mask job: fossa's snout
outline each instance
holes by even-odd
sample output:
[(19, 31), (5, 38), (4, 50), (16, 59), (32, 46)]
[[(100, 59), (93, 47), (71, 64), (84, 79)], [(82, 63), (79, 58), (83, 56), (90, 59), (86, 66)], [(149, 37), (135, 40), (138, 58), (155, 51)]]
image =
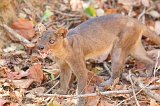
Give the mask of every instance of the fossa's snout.
[(36, 47), (40, 50), (43, 50), (45, 48), (44, 45), (40, 44)]

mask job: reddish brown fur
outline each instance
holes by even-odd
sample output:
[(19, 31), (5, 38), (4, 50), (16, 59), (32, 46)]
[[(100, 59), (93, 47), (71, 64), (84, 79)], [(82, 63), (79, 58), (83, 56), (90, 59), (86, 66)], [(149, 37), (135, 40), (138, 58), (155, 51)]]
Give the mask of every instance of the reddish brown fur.
[[(153, 62), (146, 54), (146, 52), (141, 42), (142, 35), (149, 37), (154, 42), (160, 45), (160, 38), (155, 33), (150, 30), (144, 25), (135, 19), (124, 16), (118, 14), (110, 15), (91, 19), (81, 24), (74, 29), (70, 30), (66, 37), (63, 37), (67, 34), (61, 33), (67, 30), (63, 31), (59, 30), (58, 33), (44, 34), (38, 44), (38, 47), (42, 50), (40, 51), (45, 51), (49, 49), (57, 59), (59, 63), (61, 68), (60, 81), (60, 91), (64, 93), (67, 91), (69, 82), (71, 77), (72, 72), (76, 76), (78, 84), (77, 93), (79, 94), (83, 93), (87, 82), (87, 74), (88, 70), (86, 69), (85, 60), (92, 58), (93, 59), (97, 59), (105, 55), (111, 54), (112, 67), (112, 74), (109, 80), (104, 82), (99, 86), (111, 85), (115, 79), (119, 77), (121, 73), (128, 55), (132, 56), (136, 59), (146, 64), (148, 68), (149, 75), (152, 75), (152, 70)], [(78, 102), (78, 106), (83, 106), (84, 102), (84, 99), (80, 98), (80, 101)], [(50, 39), (54, 39), (56, 43), (52, 44), (48, 43)]]

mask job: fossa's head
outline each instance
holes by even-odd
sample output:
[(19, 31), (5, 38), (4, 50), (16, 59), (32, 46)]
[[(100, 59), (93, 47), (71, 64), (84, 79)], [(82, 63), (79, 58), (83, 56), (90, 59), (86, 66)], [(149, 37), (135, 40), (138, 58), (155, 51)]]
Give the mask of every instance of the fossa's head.
[(60, 50), (63, 44), (63, 41), (66, 36), (68, 32), (68, 30), (64, 28), (62, 28), (57, 31), (56, 32), (52, 31), (48, 31), (44, 32), (40, 38), (39, 39), (37, 43), (37, 48), (40, 53), (42, 56), (42, 57), (46, 57), (50, 51), (53, 53), (57, 51), (58, 51), (59, 48)]

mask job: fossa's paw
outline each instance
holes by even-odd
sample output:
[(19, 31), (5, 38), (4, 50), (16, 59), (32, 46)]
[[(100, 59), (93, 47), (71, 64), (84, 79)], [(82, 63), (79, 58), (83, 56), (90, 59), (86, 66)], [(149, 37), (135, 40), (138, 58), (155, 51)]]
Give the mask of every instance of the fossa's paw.
[(85, 106), (85, 98), (78, 98), (78, 99), (75, 104), (75, 106)]
[(99, 85), (100, 87), (111, 86), (113, 84), (114, 80), (111, 78), (108, 80), (103, 82)]
[(67, 91), (65, 90), (59, 89), (55, 92), (58, 94), (63, 94), (61, 95), (67, 94)]

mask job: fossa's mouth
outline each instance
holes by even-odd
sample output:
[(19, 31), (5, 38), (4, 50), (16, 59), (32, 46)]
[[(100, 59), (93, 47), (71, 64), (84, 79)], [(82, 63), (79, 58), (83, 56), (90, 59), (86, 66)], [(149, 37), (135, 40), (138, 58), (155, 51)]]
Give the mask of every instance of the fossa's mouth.
[(49, 52), (47, 51), (39, 51), (39, 52), (42, 57), (42, 58), (46, 58), (48, 56)]

